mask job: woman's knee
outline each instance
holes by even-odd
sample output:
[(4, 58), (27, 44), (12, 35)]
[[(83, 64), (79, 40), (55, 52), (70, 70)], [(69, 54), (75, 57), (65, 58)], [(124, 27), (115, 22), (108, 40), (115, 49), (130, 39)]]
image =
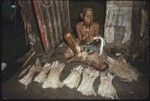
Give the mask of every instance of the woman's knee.
[(67, 38), (73, 35), (72, 34), (71, 32), (68, 32), (64, 34), (66, 35), (63, 37)]

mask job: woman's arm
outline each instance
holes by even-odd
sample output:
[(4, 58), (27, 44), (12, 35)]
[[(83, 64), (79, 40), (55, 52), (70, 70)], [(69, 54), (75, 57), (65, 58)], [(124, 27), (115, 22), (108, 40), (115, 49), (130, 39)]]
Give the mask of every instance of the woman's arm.
[(100, 27), (98, 23), (95, 23), (93, 27), (94, 27), (94, 33), (95, 35), (93, 36), (99, 36), (100, 34)]
[(81, 24), (79, 22), (76, 26), (77, 36), (79, 40), (79, 42), (82, 38), (81, 31)]
[(78, 23), (76, 27), (77, 35), (77, 36), (79, 40), (80, 45), (81, 44), (85, 44), (87, 40), (85, 36), (83, 36), (81, 31), (82, 27), (82, 24), (80, 23)]

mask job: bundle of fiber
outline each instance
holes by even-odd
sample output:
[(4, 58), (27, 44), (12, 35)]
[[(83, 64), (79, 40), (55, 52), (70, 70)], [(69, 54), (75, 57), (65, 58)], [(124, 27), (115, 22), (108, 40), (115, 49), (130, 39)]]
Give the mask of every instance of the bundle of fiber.
[[(40, 72), (42, 68), (39, 58), (37, 58), (35, 62), (35, 69), (36, 67), (35, 72)], [(22, 76), (24, 74), (28, 71), (29, 71), (32, 66), (31, 65), (27, 65), (29, 66), (21, 72), (18, 77)]]
[(93, 40), (95, 40), (99, 39), (101, 42), (99, 49), (100, 53), (99, 51), (99, 55), (102, 55), (103, 53), (103, 48), (105, 44), (105, 42), (103, 38), (104, 37), (97, 36), (93, 38), (95, 39)]
[(21, 72), (18, 77), (19, 77), (26, 73), (32, 66), (33, 65), (28, 65), (28, 67)]
[(69, 57), (73, 56), (73, 51), (68, 47), (66, 47), (64, 54), (65, 58), (69, 58)]
[(98, 88), (98, 94), (102, 96), (103, 97), (107, 98), (108, 99), (118, 99), (118, 98), (115, 87), (113, 86), (112, 81), (114, 77), (115, 76), (107, 72), (105, 73), (101, 73), (100, 78), (100, 82), (101, 82)]
[(82, 94), (87, 96), (91, 95), (95, 95), (96, 97), (96, 94), (94, 90), (94, 86), (93, 86), (95, 79), (99, 76), (99, 72), (94, 70), (95, 69), (88, 67), (90, 68), (85, 68), (83, 72), (83, 77), (81, 83), (77, 89), (77, 91), (81, 92)]
[(42, 83), (46, 78), (46, 76), (48, 73), (51, 67), (51, 64), (49, 63), (45, 63), (45, 64), (41, 71), (34, 79), (34, 81), (39, 82), (37, 83)]
[(86, 60), (86, 59), (88, 55), (89, 54), (85, 51), (81, 52), (79, 52), (77, 56), (77, 57), (82, 59), (85, 60)]
[(43, 69), (42, 68), (39, 58), (37, 58), (35, 62), (35, 65), (37, 69), (35, 70), (38, 72), (39, 72)]
[(28, 85), (32, 82), (33, 77), (36, 70), (35, 65), (33, 65), (30, 69), (27, 75), (26, 75), (21, 79), (18, 81), (22, 84), (25, 85), (25, 89), (27, 89)]
[(92, 54), (88, 54), (85, 52), (80, 53), (78, 56), (77, 56), (71, 59), (70, 62), (76, 62), (81, 63), (85, 65), (88, 65), (95, 68), (96, 70), (100, 71), (104, 71), (108, 69), (108, 64), (106, 60), (105, 55), (98, 56), (100, 55), (96, 53)]
[(62, 83), (62, 84), (67, 86), (72, 89), (75, 88), (77, 88), (81, 79), (81, 76), (83, 68), (80, 64), (78, 67), (72, 69), (70, 74), (69, 75)]
[(62, 43), (57, 47), (67, 47), (67, 45), (64, 41), (63, 43)]
[(121, 78), (121, 80), (128, 82), (130, 82), (134, 80), (137, 81), (139, 76), (142, 74), (140, 73), (139, 73), (137, 69), (136, 69), (128, 63), (127, 63), (125, 59), (120, 58), (118, 59), (114, 59), (110, 57), (107, 57), (107, 61), (109, 62), (109, 70), (107, 71), (111, 72), (120, 78)]
[(55, 88), (55, 89), (63, 86), (62, 85), (62, 84), (59, 79), (61, 72), (65, 66), (65, 64), (63, 63), (59, 63), (57, 60), (53, 62), (51, 66), (51, 69), (47, 77), (42, 86), (44, 88)]

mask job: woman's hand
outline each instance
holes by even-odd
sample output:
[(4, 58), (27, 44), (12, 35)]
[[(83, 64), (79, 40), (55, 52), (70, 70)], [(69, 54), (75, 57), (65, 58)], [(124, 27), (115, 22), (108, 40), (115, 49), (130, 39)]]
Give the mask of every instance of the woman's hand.
[(94, 41), (94, 37), (93, 36), (89, 36), (88, 38), (87, 36), (87, 42), (89, 43), (93, 43)]

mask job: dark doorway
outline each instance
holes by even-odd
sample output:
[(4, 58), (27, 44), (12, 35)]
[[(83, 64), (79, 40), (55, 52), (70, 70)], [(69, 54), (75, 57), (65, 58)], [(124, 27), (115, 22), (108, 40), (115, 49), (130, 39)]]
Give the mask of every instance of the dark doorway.
[(6, 80), (13, 76), (20, 68), (20, 67), (22, 65), (18, 64), (17, 60), (23, 56), (29, 49), (29, 46), (26, 45), (25, 32), (21, 15), (21, 9), (17, 2), (16, 4), (16, 8), (11, 7), (13, 4), (13, 2), (11, 2), (8, 0), (3, 0), (2, 5), (2, 11), (1, 22), (2, 26), (1, 29), (2, 37), (2, 63), (6, 63), (7, 65), (6, 69), (2, 71), (2, 80)]
[(104, 30), (105, 14), (106, 5), (106, 1), (98, 0), (74, 0), (70, 1), (70, 14), (71, 24), (71, 28), (72, 32), (76, 35), (76, 28), (75, 28), (77, 23), (80, 21), (80, 14), (82, 10), (82, 8), (87, 7), (85, 6), (92, 7), (94, 11), (94, 17), (95, 21), (99, 23), (100, 25), (100, 34), (103, 35)]

